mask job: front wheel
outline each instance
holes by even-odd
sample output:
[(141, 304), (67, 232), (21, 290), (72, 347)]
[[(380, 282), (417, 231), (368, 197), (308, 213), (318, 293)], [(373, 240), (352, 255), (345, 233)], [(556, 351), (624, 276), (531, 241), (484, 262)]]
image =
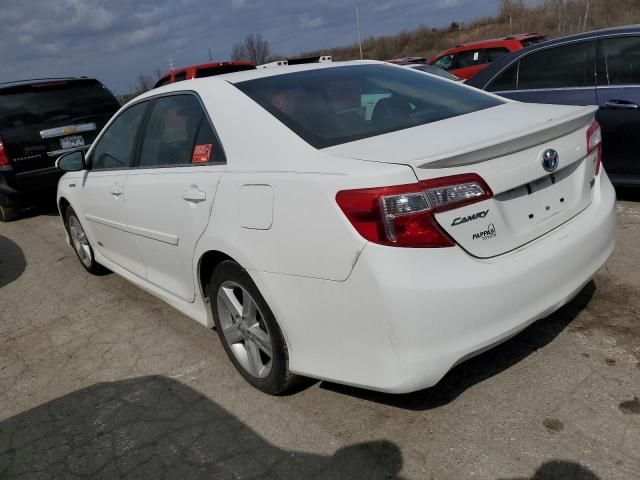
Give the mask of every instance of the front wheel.
[(273, 314), (247, 272), (234, 261), (224, 261), (214, 270), (209, 287), (209, 296), (216, 329), (226, 352), (235, 367), (249, 383), (259, 390), (272, 395), (283, 394), (297, 382), (298, 377), (290, 373), (288, 366), (288, 350), (282, 333)]
[(68, 207), (65, 214), (65, 222), (70, 239), (75, 252), (83, 267), (90, 273), (96, 275), (102, 275), (106, 270), (100, 264), (95, 261), (94, 253), (83, 228), (74, 210), (70, 207)]

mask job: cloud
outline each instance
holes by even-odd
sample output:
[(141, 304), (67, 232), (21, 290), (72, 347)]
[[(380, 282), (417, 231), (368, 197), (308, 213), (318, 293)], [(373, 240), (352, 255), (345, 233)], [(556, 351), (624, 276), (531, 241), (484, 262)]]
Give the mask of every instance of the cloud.
[(285, 56), (293, 56), (305, 51), (322, 49), (355, 43), (355, 6), (359, 6), (362, 36), (387, 35), (424, 24), (431, 26), (447, 25), (452, 21), (467, 21), (481, 15), (493, 14), (497, 8), (494, 0), (298, 0), (126, 0), (18, 0), (10, 2), (5, 1), (0, 11), (0, 42), (3, 52), (0, 82), (21, 78), (72, 75), (86, 75), (98, 78), (118, 93), (126, 93), (141, 72), (148, 74), (168, 69), (167, 59), (170, 55), (178, 67), (208, 61), (210, 48), (216, 61), (228, 59), (233, 45), (250, 33), (259, 33), (270, 42), (273, 52)]
[(439, 0), (437, 4), (438, 7), (443, 9), (450, 8), (454, 8), (459, 7), (461, 3), (460, 0)]
[(311, 17), (306, 15), (301, 18), (299, 24), (301, 28), (316, 28), (324, 25), (324, 21), (323, 17), (319, 16), (315, 17)]
[(168, 33), (170, 28), (165, 24), (160, 24), (158, 25), (149, 25), (123, 34), (117, 37), (112, 44), (112, 48), (114, 51), (119, 49), (138, 46), (160, 38)]

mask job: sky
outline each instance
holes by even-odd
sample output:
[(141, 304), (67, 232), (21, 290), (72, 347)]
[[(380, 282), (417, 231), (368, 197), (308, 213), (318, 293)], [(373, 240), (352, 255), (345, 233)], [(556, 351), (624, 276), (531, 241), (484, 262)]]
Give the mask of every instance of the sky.
[(270, 44), (272, 51), (286, 57), (305, 51), (316, 50), (355, 43), (357, 39), (355, 24), (355, 5), (359, 7), (362, 37), (392, 34), (421, 25), (444, 26), (453, 21), (463, 22), (496, 13), (498, 0), (179, 0), (0, 0), (0, 82), (29, 78), (87, 75), (101, 80), (116, 94), (129, 93), (141, 72), (154, 78), (154, 70), (168, 71), (168, 57), (178, 66), (209, 62), (209, 48), (215, 60), (228, 60), (232, 46), (250, 33), (260, 33)]

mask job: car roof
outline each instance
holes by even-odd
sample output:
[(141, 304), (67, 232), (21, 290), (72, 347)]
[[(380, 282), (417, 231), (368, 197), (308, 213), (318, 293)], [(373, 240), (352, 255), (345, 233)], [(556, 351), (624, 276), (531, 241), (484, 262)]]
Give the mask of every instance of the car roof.
[(523, 49), (513, 52), (503, 56), (491, 63), (485, 68), (465, 82), (469, 85), (480, 88), (485, 88), (488, 83), (508, 65), (515, 60), (533, 51), (572, 42), (584, 40), (595, 39), (610, 36), (630, 34), (640, 34), (640, 25), (625, 26), (598, 30), (561, 37), (531, 45)]
[(544, 37), (544, 35), (537, 33), (529, 33), (525, 34), (518, 34), (502, 37), (471, 42), (460, 44), (453, 48), (470, 47), (482, 45), (488, 43), (506, 42), (513, 41), (518, 41), (536, 38)]

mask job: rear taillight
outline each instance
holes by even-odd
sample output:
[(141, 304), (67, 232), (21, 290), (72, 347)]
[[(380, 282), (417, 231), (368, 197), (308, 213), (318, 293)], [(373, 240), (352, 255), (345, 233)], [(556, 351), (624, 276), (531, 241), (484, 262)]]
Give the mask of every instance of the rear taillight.
[(594, 121), (587, 131), (587, 155), (591, 153), (597, 149), (597, 153), (595, 161), (595, 175), (598, 175), (600, 171), (602, 160), (602, 139), (601, 128), (598, 122)]
[(336, 196), (336, 201), (355, 229), (366, 239), (372, 242), (385, 245), (405, 247), (447, 247), (455, 245), (453, 241), (440, 227), (433, 216), (434, 214), (484, 200), (492, 196), (491, 190), (481, 177), (475, 174), (464, 174), (423, 181), (414, 184), (340, 191)]
[(3, 166), (7, 166), (11, 163), (9, 163), (9, 159), (6, 153), (1, 138), (0, 141), (0, 167)]

